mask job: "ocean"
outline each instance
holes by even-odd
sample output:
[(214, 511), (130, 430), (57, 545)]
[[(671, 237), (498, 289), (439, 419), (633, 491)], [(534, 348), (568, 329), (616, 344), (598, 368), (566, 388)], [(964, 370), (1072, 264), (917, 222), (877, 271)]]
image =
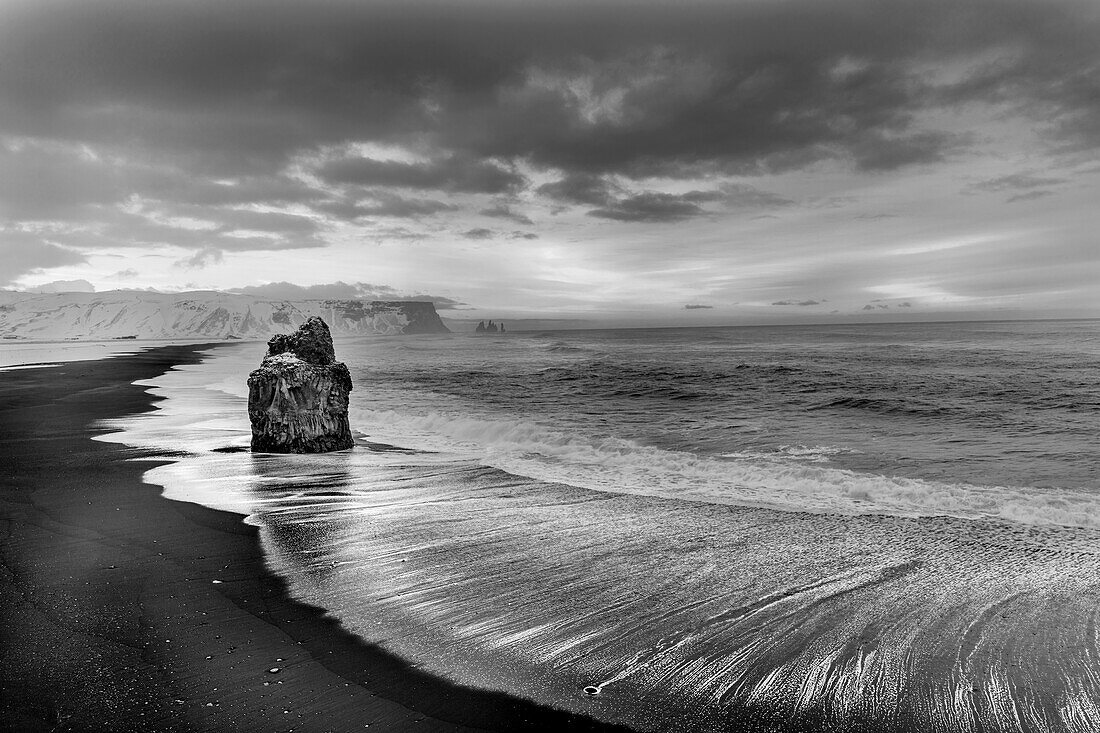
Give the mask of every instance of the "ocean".
[(350, 631), (428, 670), (467, 685), (500, 690), (642, 730), (861, 731), (1100, 731), (1100, 464), (1094, 444), (1100, 415), (1100, 321), (1009, 322), (611, 330), (364, 338), (336, 342), (354, 378), (350, 418), (359, 443), (354, 450), (312, 457), (249, 454), (246, 377), (264, 355), (263, 344), (245, 343), (213, 349), (203, 364), (178, 368), (146, 384), (165, 399), (156, 412), (115, 422), (105, 439), (154, 449), (173, 460), (146, 473), (169, 497), (235, 512), (259, 528), (268, 563), (303, 601), (325, 608)]

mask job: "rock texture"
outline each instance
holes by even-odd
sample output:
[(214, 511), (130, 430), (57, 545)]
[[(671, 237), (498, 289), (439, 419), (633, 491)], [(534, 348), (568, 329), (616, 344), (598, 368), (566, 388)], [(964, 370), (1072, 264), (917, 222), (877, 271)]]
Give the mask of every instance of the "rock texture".
[(252, 427), (252, 450), (259, 452), (298, 453), (315, 453), (346, 449), (354, 446), (348, 416), (349, 395), (352, 388), (350, 373), (344, 364), (336, 361), (329, 327), (320, 317), (309, 318), (295, 333), (274, 335), (268, 342), (269, 349), (260, 366), (249, 375), (249, 415)]

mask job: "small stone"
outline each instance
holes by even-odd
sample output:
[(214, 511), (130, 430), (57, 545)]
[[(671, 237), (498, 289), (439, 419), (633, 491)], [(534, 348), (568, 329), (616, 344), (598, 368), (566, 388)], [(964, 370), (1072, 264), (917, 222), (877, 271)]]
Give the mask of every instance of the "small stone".
[(281, 668), (277, 667), (273, 667), (268, 670), (269, 675), (270, 674), (276, 674), (280, 672)]

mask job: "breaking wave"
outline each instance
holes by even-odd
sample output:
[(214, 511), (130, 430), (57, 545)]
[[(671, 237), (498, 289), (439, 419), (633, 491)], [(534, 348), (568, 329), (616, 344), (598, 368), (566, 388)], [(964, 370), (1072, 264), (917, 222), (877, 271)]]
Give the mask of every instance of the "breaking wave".
[(458, 453), (516, 475), (606, 492), (646, 495), (709, 503), (764, 507), (780, 510), (854, 515), (883, 514), (908, 517), (945, 516), (974, 519), (991, 518), (1026, 524), (1100, 528), (1100, 495), (1051, 488), (987, 486), (872, 474), (821, 465), (843, 448), (784, 446), (775, 454), (729, 453), (714, 457), (655, 447), (612, 436), (596, 436), (560, 431), (525, 420), (496, 419), (431, 412), (412, 415), (396, 411), (365, 410), (356, 416), (356, 423), (378, 433), (384, 440), (414, 448)]

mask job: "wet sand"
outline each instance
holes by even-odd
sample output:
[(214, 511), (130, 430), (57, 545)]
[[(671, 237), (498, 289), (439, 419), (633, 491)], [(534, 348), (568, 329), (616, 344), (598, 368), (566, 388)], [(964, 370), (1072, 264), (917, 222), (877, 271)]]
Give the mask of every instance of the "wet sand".
[(461, 687), (421, 671), (344, 631), (320, 609), (291, 600), (283, 581), (266, 570), (255, 527), (243, 524), (240, 516), (162, 498), (158, 488), (142, 483), (142, 474), (154, 465), (140, 451), (93, 440), (96, 420), (151, 410), (155, 398), (131, 382), (156, 376), (175, 365), (200, 361), (202, 346), (165, 347), (120, 358), (6, 372), (0, 375), (0, 720), (6, 729), (25, 731), (179, 731), (202, 730), (285, 731), (415, 730), (420, 731), (621, 730), (505, 695)]
[[(449, 680), (526, 697), (550, 706), (649, 731), (816, 733), (823, 731), (982, 733), (1095, 733), (1100, 727), (1096, 629), (1100, 627), (1100, 531), (1090, 528), (953, 517), (798, 512), (603, 491), (524, 478), (455, 454), (396, 451), (362, 441), (358, 450), (319, 456), (260, 455), (236, 451), (249, 441), (243, 401), (232, 378), (248, 366), (226, 348), (202, 365), (149, 382), (169, 399), (155, 417), (117, 421), (116, 440), (162, 452), (185, 446), (191, 453), (146, 475), (179, 500), (246, 514), (258, 530), (267, 562), (299, 601), (327, 608), (352, 631)], [(1088, 519), (1087, 504), (1063, 507)], [(372, 437), (406, 445), (374, 428)]]

